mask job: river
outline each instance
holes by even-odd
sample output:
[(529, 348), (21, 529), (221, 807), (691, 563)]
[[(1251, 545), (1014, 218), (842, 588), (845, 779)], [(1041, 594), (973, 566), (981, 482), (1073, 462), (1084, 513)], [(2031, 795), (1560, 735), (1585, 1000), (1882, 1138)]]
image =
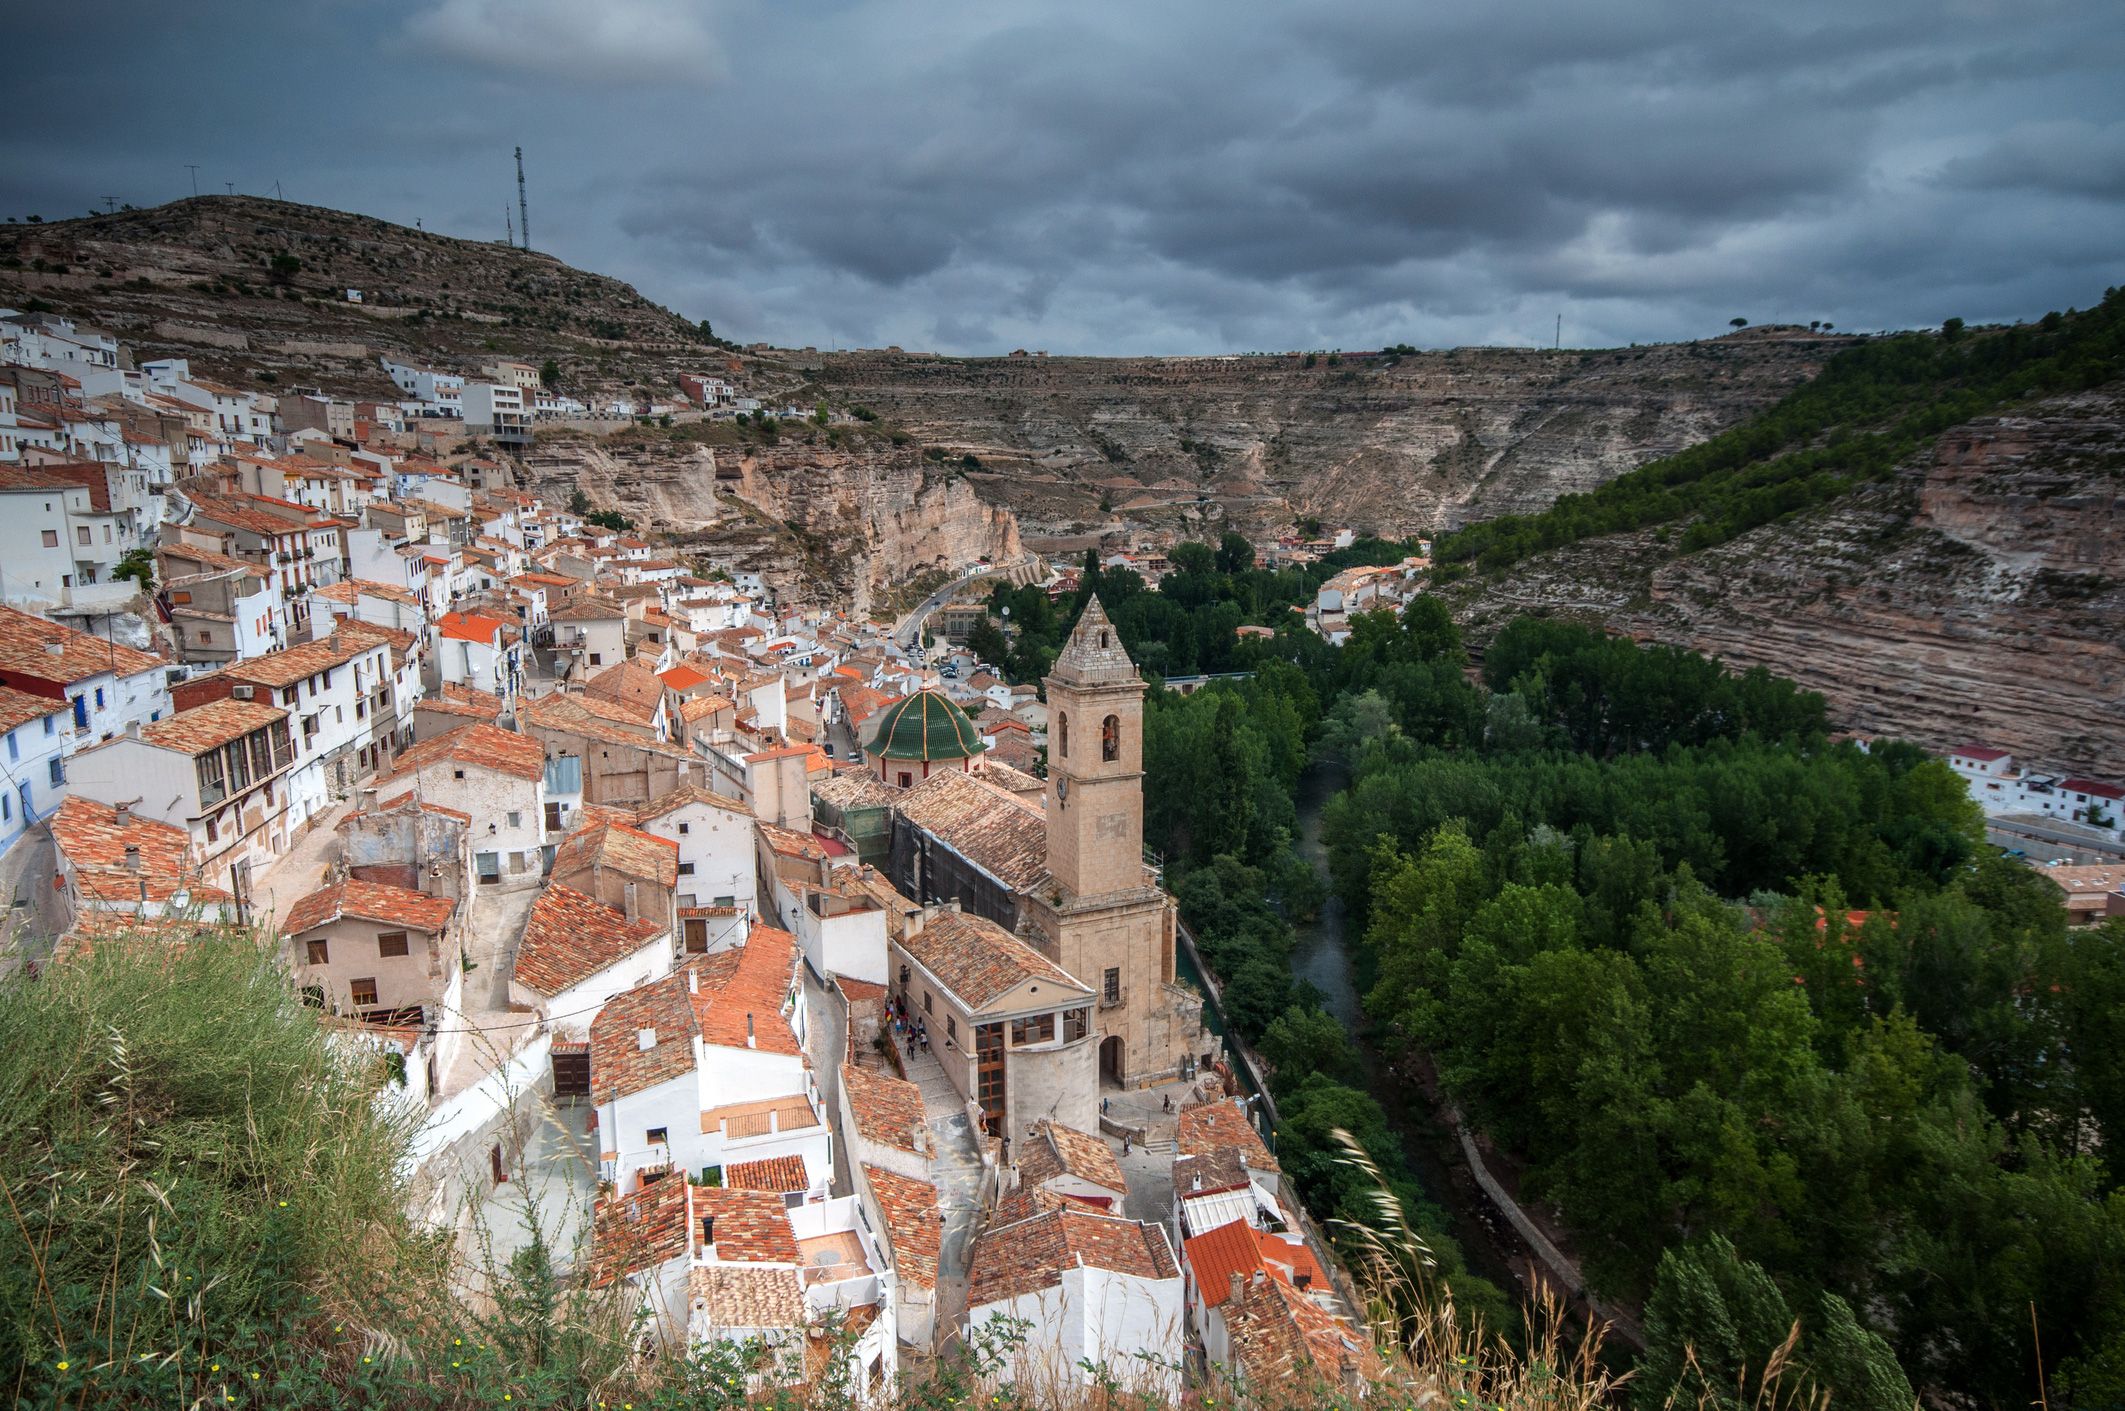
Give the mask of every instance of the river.
[[(1364, 1064), (1366, 1086), (1400, 1137), (1405, 1157), (1425, 1195), (1444, 1215), (1471, 1271), (1493, 1281), (1515, 1302), (1526, 1295), (1526, 1285), (1514, 1268), (1526, 1256), (1509, 1227), (1499, 1220), (1459, 1158), (1451, 1138), (1434, 1120), (1424, 1095), (1397, 1077), (1370, 1041), (1353, 972), (1343, 903), (1331, 889), (1315, 921), (1297, 927), (1298, 943), (1292, 962), (1294, 975), (1314, 985), (1322, 994), (1324, 1007), (1347, 1028), (1358, 1044)], [(1347, 780), (1341, 765), (1313, 764), (1302, 775), (1295, 798), (1299, 825), (1298, 851), (1329, 887), (1326, 850), (1322, 837), (1322, 811)]]

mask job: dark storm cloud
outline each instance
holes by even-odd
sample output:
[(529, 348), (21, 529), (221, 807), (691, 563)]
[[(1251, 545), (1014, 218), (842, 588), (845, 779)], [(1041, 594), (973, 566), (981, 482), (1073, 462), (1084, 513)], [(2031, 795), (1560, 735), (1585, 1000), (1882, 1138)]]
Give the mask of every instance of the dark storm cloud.
[(1506, 6), (1379, 0), (1291, 7), (1230, 0), (984, 4), (963, 0), (852, 0), (800, 7), (742, 0), (377, 0), (331, 6), (235, 1), (204, 17), (124, 6), (50, 8), (24, 17), (10, 38), (42, 89), (104, 100), (22, 108), (0, 207), (74, 214), (109, 191), (144, 205), (188, 190), (183, 162), (200, 161), (205, 190), (226, 180), (470, 235), (497, 236), (514, 190), (509, 148), (525, 145), (538, 244), (741, 337), (991, 351), (1023, 346), (1110, 352), (1545, 340), (1560, 310), (1572, 342), (1638, 341), (1719, 331), (1728, 317), (1830, 319), (1851, 328), (2024, 316), (2091, 300), (2118, 278), (2115, 231), (2125, 227), (2125, 44), (2113, 0), (1802, 0), (1713, 6), (1697, 0), (1522, 0)]

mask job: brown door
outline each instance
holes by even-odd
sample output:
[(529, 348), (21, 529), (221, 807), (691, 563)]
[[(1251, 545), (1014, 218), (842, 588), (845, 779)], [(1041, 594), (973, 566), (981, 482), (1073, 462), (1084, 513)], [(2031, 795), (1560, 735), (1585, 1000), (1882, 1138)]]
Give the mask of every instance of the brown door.
[(577, 1052), (565, 1052), (557, 1051), (552, 1054), (552, 1070), (555, 1098), (569, 1098), (588, 1097), (590, 1093), (590, 1058), (588, 1050)]
[(1004, 1123), (1006, 1095), (1004, 1026), (1000, 1023), (977, 1025), (975, 1046), (976, 1066), (976, 1099), (992, 1131), (1001, 1132)]
[(699, 954), (707, 952), (708, 928), (705, 920), (698, 918), (688, 918), (683, 921), (685, 950), (689, 953)]

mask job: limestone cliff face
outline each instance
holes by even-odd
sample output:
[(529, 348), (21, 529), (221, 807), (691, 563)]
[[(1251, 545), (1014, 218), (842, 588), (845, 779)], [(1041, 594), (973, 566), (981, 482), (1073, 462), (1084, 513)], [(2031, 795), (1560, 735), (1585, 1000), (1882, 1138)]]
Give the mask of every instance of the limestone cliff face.
[(954, 572), (982, 557), (1003, 564), (1025, 555), (1013, 512), (984, 500), (965, 478), (928, 464), (913, 450), (875, 448), (851, 452), (800, 445), (709, 449), (705, 446), (582, 439), (542, 441), (526, 464), (533, 486), (564, 503), (579, 488), (597, 508), (617, 508), (644, 528), (671, 536), (682, 549), (761, 572), (785, 601), (845, 606), (864, 614), (896, 586), (928, 573)]
[(1298, 356), (1148, 359), (1020, 358), (968, 360), (858, 352), (820, 358), (807, 370), (834, 394), (876, 411), (921, 440), (983, 461), (974, 478), (984, 494), (1016, 510), (1030, 535), (1064, 535), (1088, 527), (1145, 526), (1199, 530), (1217, 520), (1254, 528), (1285, 524), (1295, 512), (1391, 534), (1433, 529), (1475, 518), (1537, 509), (1723, 429), (1781, 396), (1847, 340), (1800, 331), (1597, 353), (1496, 348), (1306, 363)]
[(1650, 533), (1584, 543), (1528, 562), (1503, 582), (1457, 593), (1458, 609), (1480, 633), (1525, 610), (1560, 612), (1718, 655), (1737, 667), (1761, 665), (1826, 695), (1835, 720), (1856, 730), (1895, 734), (1938, 749), (1980, 740), (2050, 764), (2116, 776), (2125, 759), (2125, 384), (2046, 401), (2013, 416), (1981, 419), (1951, 430), (1898, 479), (1701, 553), (1677, 557)]

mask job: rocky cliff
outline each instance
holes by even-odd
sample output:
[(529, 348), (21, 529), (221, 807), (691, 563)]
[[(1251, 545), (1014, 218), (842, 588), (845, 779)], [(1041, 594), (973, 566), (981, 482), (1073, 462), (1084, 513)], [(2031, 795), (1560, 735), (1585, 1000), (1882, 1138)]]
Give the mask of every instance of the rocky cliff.
[(1699, 553), (1679, 556), (1670, 546), (1681, 534), (1636, 533), (1589, 541), (1530, 560), (1501, 580), (1450, 588), (1459, 613), (1479, 636), (1520, 611), (1557, 612), (1718, 655), (1737, 667), (1760, 665), (1825, 694), (1836, 720), (1856, 730), (1897, 734), (1938, 749), (1981, 740), (2049, 764), (2116, 776), (2125, 765), (2125, 383), (2039, 402), (2012, 415), (1983, 418), (1952, 429), (1893, 480)]
[(798, 360), (831, 396), (876, 412), (918, 439), (983, 463), (973, 477), (984, 493), (1015, 509), (1032, 539), (1130, 525), (1200, 531), (1223, 520), (1245, 527), (1282, 527), (1298, 514), (1393, 534), (1442, 528), (1470, 518), (1535, 509), (1706, 437), (1770, 403), (1817, 369), (1846, 340), (1799, 330), (1760, 330), (1707, 342), (1594, 352), (1498, 349), (1383, 355), (1133, 359), (1021, 357), (966, 360), (869, 351)]
[(1003, 564), (1025, 555), (1014, 514), (985, 500), (964, 476), (926, 461), (913, 450), (879, 445), (848, 450), (797, 443), (711, 447), (642, 435), (543, 438), (527, 463), (526, 478), (540, 492), (565, 502), (579, 487), (597, 508), (616, 508), (646, 529), (663, 533), (684, 551), (761, 572), (785, 601), (849, 607), (859, 615), (884, 607), (896, 587), (913, 580), (952, 576), (980, 557)]

